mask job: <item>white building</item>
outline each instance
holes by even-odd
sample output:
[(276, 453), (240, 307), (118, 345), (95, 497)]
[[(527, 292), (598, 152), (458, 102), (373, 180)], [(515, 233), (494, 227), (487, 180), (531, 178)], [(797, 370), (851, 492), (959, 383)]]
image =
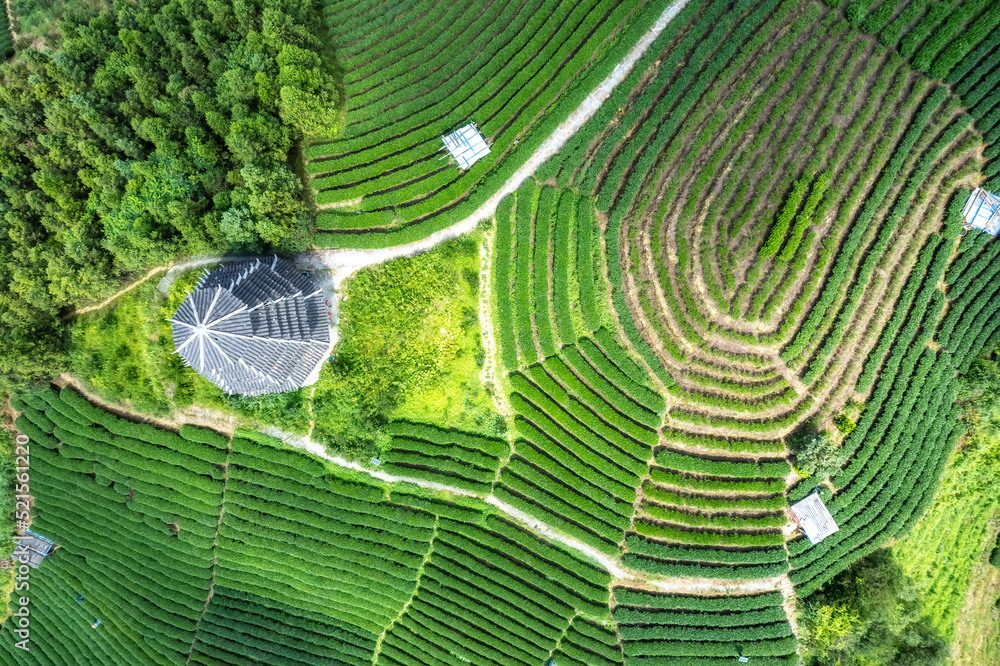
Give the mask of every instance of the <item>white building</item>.
[(471, 123), (453, 132), (442, 137), (445, 146), (457, 162), (461, 169), (467, 169), (490, 152), (489, 146), (475, 124)]
[(831, 534), (837, 532), (839, 528), (833, 519), (831, 514), (821, 499), (817, 491), (800, 501), (790, 506), (796, 522), (803, 530), (811, 543), (815, 545)]
[(1000, 198), (993, 194), (981, 188), (977, 188), (971, 194), (963, 210), (963, 215), (968, 225), (995, 236), (1000, 231)]

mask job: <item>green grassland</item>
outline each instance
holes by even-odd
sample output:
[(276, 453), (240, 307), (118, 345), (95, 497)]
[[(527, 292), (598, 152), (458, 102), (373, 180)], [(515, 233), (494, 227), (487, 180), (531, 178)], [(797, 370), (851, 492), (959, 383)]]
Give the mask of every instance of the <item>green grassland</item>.
[(975, 589), (981, 582), (976, 579), (984, 575), (982, 561), (990, 556), (996, 541), (995, 519), (998, 507), (994, 491), (1000, 475), (1000, 435), (996, 426), (1000, 411), (997, 398), (1000, 379), (995, 361), (978, 361), (963, 380), (959, 398), (964, 406), (968, 432), (946, 468), (934, 502), (910, 534), (893, 547), (893, 552), (908, 575), (914, 578), (926, 602), (926, 612), (934, 627), (949, 638), (959, 634), (968, 634), (966, 606), (970, 588)]
[(484, 359), (478, 313), (481, 233), (475, 233), (421, 254), (362, 269), (344, 285), (339, 314), (339, 342), (334, 351), (334, 361), (324, 366), (311, 401), (315, 419), (314, 438), (334, 450), (365, 460), (389, 445), (385, 426), (392, 420), (423, 422), (489, 435), (501, 434), (504, 427), (479, 376)]
[[(993, 663), (1000, 659), (1000, 608), (997, 604), (1000, 599), (1000, 570), (990, 563), (990, 547), (982, 549), (974, 563), (960, 616), (963, 620), (956, 625), (952, 642), (952, 656), (954, 666), (974, 666)], [(1000, 527), (995, 517), (986, 530), (988, 535), (996, 534)]]

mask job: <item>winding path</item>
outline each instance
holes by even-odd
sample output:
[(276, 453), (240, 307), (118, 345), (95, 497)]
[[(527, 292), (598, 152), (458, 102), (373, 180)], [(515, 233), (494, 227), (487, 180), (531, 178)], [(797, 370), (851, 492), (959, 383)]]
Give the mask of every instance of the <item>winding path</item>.
[(155, 275), (170, 268), (166, 266), (160, 266), (152, 269), (142, 278), (131, 283), (103, 301), (99, 303), (76, 309), (62, 316), (61, 321), (66, 321), (77, 315), (102, 308), (129, 292)]
[[(628, 53), (607, 78), (593, 90), (581, 104), (542, 144), (493, 196), (471, 215), (419, 241), (389, 248), (365, 250), (335, 249), (316, 249), (295, 255), (294, 260), (298, 267), (330, 271), (339, 297), (342, 282), (359, 269), (394, 258), (418, 254), (469, 232), (494, 214), (500, 201), (512, 193), (548, 159), (557, 153), (563, 146), (593, 115), (614, 89), (632, 70), (637, 62), (666, 26), (690, 0), (676, 0), (661, 15), (653, 26)], [(723, 594), (750, 593), (779, 590), (785, 595), (789, 619), (795, 629), (794, 592), (787, 576), (745, 581), (671, 577), (640, 573), (626, 568), (620, 561), (554, 529), (545, 523), (491, 495), (485, 496), (462, 489), (420, 479), (390, 475), (327, 453), (322, 445), (302, 436), (287, 433), (269, 427), (264, 433), (277, 437), (286, 443), (339, 466), (355, 470), (387, 482), (403, 482), (456, 495), (479, 498), (523, 525), (599, 563), (618, 581), (667, 592)], [(159, 291), (166, 293), (177, 276), (189, 269), (221, 262), (237, 261), (248, 257), (214, 255), (197, 257), (175, 264), (156, 268), (103, 302), (79, 309), (65, 316), (64, 321), (79, 313), (104, 307), (159, 272), (167, 271), (158, 285)], [(79, 390), (84, 388), (77, 382), (73, 382)]]
[(619, 559), (607, 555), (578, 540), (558, 531), (542, 521), (500, 500), (492, 494), (483, 495), (463, 489), (421, 479), (388, 474), (336, 456), (329, 455), (322, 444), (312, 441), (309, 437), (287, 433), (271, 426), (263, 432), (279, 439), (288, 445), (298, 448), (341, 467), (351, 469), (389, 483), (408, 483), (429, 489), (482, 500), (533, 531), (597, 562), (611, 574), (615, 582), (667, 593), (720, 595), (747, 594), (776, 591), (781, 592), (784, 598), (783, 606), (794, 634), (799, 635), (796, 613), (796, 598), (793, 586), (787, 574), (777, 577), (748, 580), (728, 580), (663, 576), (634, 571), (624, 566)]
[[(656, 591), (677, 593), (744, 594), (781, 590), (786, 600), (786, 609), (794, 611), (794, 591), (787, 576), (752, 580), (729, 580), (662, 576), (637, 572), (626, 567), (617, 559), (600, 552), (578, 540), (560, 532), (542, 521), (490, 495), (483, 495), (463, 489), (421, 479), (394, 475), (367, 467), (340, 457), (329, 455), (322, 444), (312, 441), (309, 437), (285, 432), (271, 426), (262, 432), (279, 439), (286, 444), (341, 467), (359, 472), (388, 483), (408, 483), (428, 489), (482, 500), (528, 528), (600, 564), (619, 582)], [(174, 414), (172, 418), (164, 419), (136, 413), (121, 405), (108, 402), (93, 392), (75, 377), (63, 374), (53, 381), (58, 387), (71, 386), (93, 403), (121, 417), (134, 419), (164, 428), (175, 429), (187, 423), (225, 432), (232, 436), (239, 424), (232, 416), (208, 410)], [(797, 633), (793, 612), (789, 612), (789, 619)]]
[(5, 0), (5, 6), (8, 19), (9, 31), (10, 32), (12, 41), (16, 41), (19, 35), (15, 32), (14, 27), (16, 23), (15, 18), (11, 4), (11, 0)]
[[(575, 135), (609, 97), (612, 91), (630, 72), (667, 25), (690, 0), (675, 0), (611, 72), (554, 131), (528, 159), (487, 202), (467, 217), (418, 241), (388, 248), (363, 250), (355, 249), (315, 249), (296, 254), (293, 261), (302, 268), (332, 271), (334, 285), (338, 292), (344, 280), (361, 268), (395, 258), (423, 253), (441, 243), (465, 235), (494, 214), (500, 201), (517, 190), (544, 162), (557, 153), (570, 138)], [(104, 307), (156, 273), (166, 270), (167, 274), (157, 286), (164, 294), (179, 274), (188, 269), (220, 262), (236, 261), (247, 257), (213, 255), (197, 257), (175, 264), (155, 268), (143, 278), (128, 286), (102, 303), (75, 310), (63, 318), (68, 319), (79, 313)]]
[(638, 572), (628, 569), (618, 559), (600, 552), (588, 545), (557, 530), (540, 520), (500, 500), (493, 495), (483, 495), (467, 490), (417, 478), (392, 475), (327, 453), (323, 445), (303, 436), (285, 432), (270, 426), (262, 432), (281, 440), (288, 445), (302, 450), (338, 466), (360, 472), (388, 483), (409, 483), (428, 489), (482, 500), (539, 534), (551, 540), (556, 541), (598, 563), (608, 571), (617, 582), (624, 582), (667, 592), (690, 593), (743, 594), (784, 589), (787, 576), (752, 580), (721, 580), (701, 578), (670, 577)]
[(481, 222), (492, 216), (501, 200), (511, 194), (547, 160), (558, 152), (569, 139), (576, 134), (608, 98), (613, 90), (632, 70), (638, 61), (667, 25), (683, 8), (689, 0), (675, 0), (611, 72), (556, 129), (498, 191), (468, 217), (419, 241), (383, 249), (338, 249), (316, 250), (299, 254), (298, 261), (309, 268), (332, 270), (336, 286), (339, 290), (341, 282), (360, 268), (394, 258), (413, 255), (429, 250), (438, 244), (470, 232)]

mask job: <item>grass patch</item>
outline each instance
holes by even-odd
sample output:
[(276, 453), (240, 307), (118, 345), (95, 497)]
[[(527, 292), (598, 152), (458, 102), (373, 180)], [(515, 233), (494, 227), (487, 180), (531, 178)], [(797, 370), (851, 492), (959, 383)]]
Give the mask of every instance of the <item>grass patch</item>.
[(340, 310), (340, 340), (334, 352), (336, 360), (323, 368), (312, 405), (316, 421), (312, 436), (332, 450), (362, 459), (378, 452), (389, 441), (383, 430), (390, 420), (400, 418), (494, 435), (503, 429), (503, 420), (495, 413), (490, 396), (478, 378), (484, 359), (478, 315), (480, 233), (446, 243), (417, 257), (396, 259), (361, 271), (346, 284)]
[(1000, 578), (1000, 570), (990, 564), (989, 559), (995, 535), (1000, 526), (994, 517), (986, 531), (985, 546), (974, 562), (961, 615), (962, 621), (956, 624), (952, 646), (952, 666), (976, 666), (1000, 663)]
[(956, 450), (945, 471), (932, 506), (910, 534), (893, 548), (896, 558), (909, 576), (913, 577), (924, 598), (924, 609), (931, 624), (950, 641), (964, 626), (967, 614), (963, 613), (970, 585), (981, 560), (988, 557), (994, 543), (995, 532), (987, 533), (992, 518), (1000, 506), (995, 490), (1000, 477), (1000, 369), (993, 361), (978, 361), (962, 380), (962, 390), (959, 397), (965, 407), (964, 419), (969, 429), (963, 446)]

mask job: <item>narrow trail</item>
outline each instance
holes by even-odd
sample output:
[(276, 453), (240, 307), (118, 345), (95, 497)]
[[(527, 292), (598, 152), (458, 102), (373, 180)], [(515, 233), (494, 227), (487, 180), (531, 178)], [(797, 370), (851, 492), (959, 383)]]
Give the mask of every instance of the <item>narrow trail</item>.
[[(631, 72), (637, 62), (666, 26), (683, 8), (689, 0), (676, 0), (661, 15), (656, 22), (615, 67), (611, 74), (600, 83), (569, 116), (539, 147), (490, 199), (468, 217), (419, 241), (388, 248), (365, 250), (333, 249), (316, 249), (297, 253), (292, 259), (300, 269), (331, 270), (335, 289), (339, 295), (342, 282), (359, 269), (395, 258), (415, 255), (431, 249), (437, 245), (470, 232), (483, 221), (491, 217), (502, 199), (512, 193), (546, 161), (561, 150), (563, 146), (596, 112), (618, 84)], [(161, 293), (166, 293), (177, 276), (186, 270), (215, 263), (237, 261), (252, 257), (211, 255), (196, 257), (174, 264), (154, 268), (143, 278), (129, 285), (102, 303), (73, 311), (64, 317), (64, 321), (80, 313), (104, 307), (156, 273), (168, 271), (157, 287)]]
[(797, 620), (797, 599), (792, 582), (787, 574), (780, 578), (778, 588), (784, 598), (783, 608), (785, 611), (788, 621), (795, 636), (800, 636)]
[[(344, 468), (353, 470), (388, 483), (408, 483), (428, 489), (482, 500), (533, 531), (572, 550), (601, 565), (613, 576), (613, 584), (623, 584), (652, 591), (681, 594), (705, 594), (726, 595), (781, 591), (785, 597), (785, 607), (793, 629), (798, 636), (798, 629), (795, 619), (795, 593), (788, 576), (750, 580), (732, 580), (662, 576), (635, 571), (626, 567), (618, 560), (558, 531), (542, 521), (500, 500), (491, 494), (486, 496), (471, 491), (421, 479), (394, 475), (371, 469), (338, 456), (329, 455), (322, 444), (312, 441), (309, 437), (285, 432), (270, 426), (262, 433), (275, 437), (288, 445)], [(106, 402), (83, 386), (76, 378), (62, 374), (55, 383), (59, 386), (71, 385), (90, 401), (121, 416), (175, 429), (186, 423), (222, 430), (232, 437), (236, 424), (216, 417), (217, 424), (209, 423), (199, 414), (179, 413), (169, 420), (152, 418), (132, 412), (123, 406)], [(223, 518), (220, 512), (219, 525)]]
[(63, 373), (52, 379), (52, 383), (61, 389), (69, 385), (94, 404), (116, 415), (136, 422), (145, 423), (161, 428), (176, 431), (183, 425), (188, 424), (212, 429), (232, 437), (239, 424), (237, 417), (205, 408), (190, 407), (175, 411), (171, 417), (160, 417), (133, 412), (127, 405), (109, 402), (89, 389), (86, 385), (76, 377)]
[(612, 575), (616, 583), (625, 583), (665, 592), (686, 593), (743, 594), (778, 590), (782, 582), (782, 577), (752, 580), (724, 580), (660, 576), (633, 571), (622, 565), (620, 561), (556, 530), (542, 521), (500, 500), (491, 494), (486, 496), (470, 491), (438, 483), (410, 477), (398, 476), (367, 468), (358, 463), (327, 454), (322, 445), (303, 436), (284, 432), (274, 427), (264, 429), (263, 433), (275, 437), (290, 446), (301, 449), (333, 464), (359, 472), (389, 483), (408, 483), (429, 489), (482, 500), (506, 514), (517, 522), (551, 540), (556, 541), (598, 563)]
[(377, 664), (381, 653), (382, 646), (386, 636), (396, 623), (402, 619), (410, 607), (417, 596), (425, 569), (433, 553), (435, 541), (438, 535), (438, 526), (440, 519), (436, 518), (434, 523), (432, 535), (428, 545), (428, 550), (423, 560), (417, 570), (416, 579), (412, 593), (400, 610), (396, 617), (389, 622), (377, 638), (372, 661), (373, 664)]
[[(214, 595), (215, 576), (218, 563), (218, 556), (216, 552), (212, 559), (209, 587), (204, 606), (195, 624), (192, 640), (186, 657), (185, 666), (190, 663), (197, 641), (198, 631)], [(222, 481), (223, 485), (220, 502), (220, 510), (212, 545), (213, 552), (218, 550), (218, 543), (219, 533), (225, 512), (225, 495), (227, 483), (229, 479), (228, 472), (229, 456), (231, 452), (231, 445), (227, 445), (225, 469)]]
[(8, 19), (9, 29), (11, 36), (13, 42), (16, 42), (18, 38), (18, 33), (16, 33), (14, 29), (15, 21), (15, 17), (12, 10), (11, 4), (11, 0), (5, 0), (5, 5)]
[(167, 293), (172, 284), (180, 274), (193, 268), (210, 265), (216, 263), (229, 263), (237, 261), (255, 259), (260, 255), (234, 255), (230, 256), (220, 255), (210, 255), (206, 256), (194, 257), (176, 264), (171, 264), (167, 273), (162, 280), (158, 283), (157, 288), (161, 293)]
[(60, 318), (64, 322), (78, 315), (95, 310), (101, 309), (150, 279), (152, 277), (160, 272), (168, 271), (173, 264), (157, 267), (152, 269), (144, 276), (128, 285), (103, 301), (99, 303), (76, 309)]
[(155, 275), (161, 272), (166, 272), (165, 277), (158, 283), (157, 288), (161, 293), (167, 293), (174, 280), (182, 273), (192, 268), (218, 263), (228, 263), (234, 261), (257, 258), (257, 255), (239, 255), (233, 256), (210, 255), (192, 258), (178, 263), (172, 262), (166, 265), (153, 268), (142, 277), (127, 285), (117, 292), (99, 303), (75, 309), (61, 317), (61, 321), (65, 322), (80, 314), (103, 308), (147, 281)]
[(495, 408), (498, 414), (508, 419), (513, 418), (514, 412), (500, 382), (500, 364), (498, 360), (499, 353), (494, 332), (491, 304), (493, 298), (492, 277), (492, 262), (495, 227), (486, 233), (480, 247), (480, 256), (481, 260), (479, 290), (479, 318), (484, 354), (484, 362), (479, 377), (482, 385), (494, 387), (491, 392)]

